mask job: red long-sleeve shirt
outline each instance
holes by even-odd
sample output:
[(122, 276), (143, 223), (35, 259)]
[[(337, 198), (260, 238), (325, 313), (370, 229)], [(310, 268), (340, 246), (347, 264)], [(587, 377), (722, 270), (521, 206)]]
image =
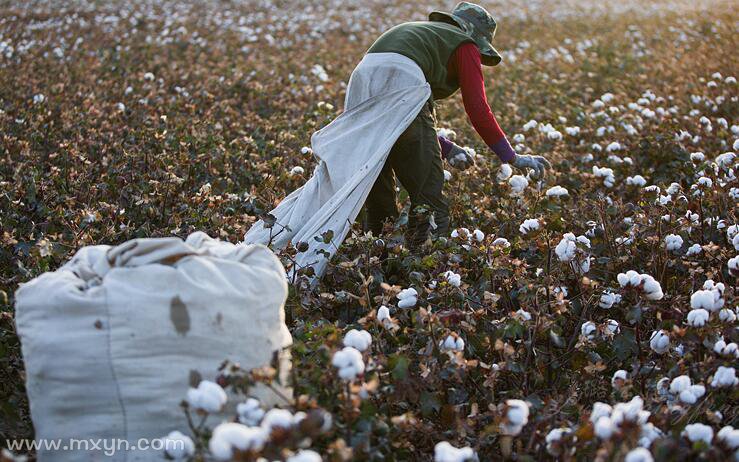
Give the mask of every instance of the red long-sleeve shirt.
[(459, 83), (466, 113), (472, 125), (487, 145), (505, 162), (511, 162), (515, 156), (515, 152), (512, 148), (496, 119), (487, 101), (481, 65), (481, 55), (475, 43), (465, 43), (458, 47), (448, 63), (448, 71), (451, 76), (456, 76)]

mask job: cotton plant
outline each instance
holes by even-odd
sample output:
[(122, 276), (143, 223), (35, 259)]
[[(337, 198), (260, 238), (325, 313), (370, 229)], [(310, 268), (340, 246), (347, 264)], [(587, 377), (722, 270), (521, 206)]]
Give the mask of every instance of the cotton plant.
[(569, 263), (572, 269), (581, 274), (589, 272), (591, 260), (590, 252), (591, 244), (589, 239), (585, 236), (575, 236), (574, 233), (566, 233), (555, 248), (555, 253), (558, 257), (559, 261)]

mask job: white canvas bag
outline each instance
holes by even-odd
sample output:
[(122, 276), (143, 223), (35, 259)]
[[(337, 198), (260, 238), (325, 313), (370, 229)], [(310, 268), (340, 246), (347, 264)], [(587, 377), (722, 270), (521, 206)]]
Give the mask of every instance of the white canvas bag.
[[(191, 371), (208, 380), (216, 380), (218, 366), (227, 358), (248, 369), (270, 364), (275, 353), (290, 345), (292, 340), (285, 324), (283, 306), (288, 292), (283, 266), (270, 250), (260, 245), (235, 245), (214, 240), (203, 233), (194, 233), (184, 242), (178, 238), (136, 239), (115, 247), (97, 246), (83, 248), (59, 270), (45, 274), (21, 286), (16, 295), (16, 321), (26, 367), (28, 396), (37, 439), (120, 439), (135, 445), (139, 438), (161, 438), (173, 430), (189, 431), (180, 403), (186, 397)], [(38, 451), (38, 461), (163, 460), (163, 451), (119, 451), (110, 459), (99, 451)], [(254, 392), (268, 405), (285, 403), (265, 388)], [(233, 416), (226, 410), (210, 419), (212, 425)], [(281, 391), (290, 396), (289, 388)]]

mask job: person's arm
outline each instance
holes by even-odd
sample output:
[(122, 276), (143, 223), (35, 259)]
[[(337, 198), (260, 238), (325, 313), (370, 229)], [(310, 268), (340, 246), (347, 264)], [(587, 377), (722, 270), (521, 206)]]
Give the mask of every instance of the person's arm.
[(453, 56), (454, 64), (456, 68), (465, 110), (471, 123), (476, 131), (490, 148), (503, 162), (512, 163), (516, 154), (498, 123), (487, 101), (481, 65), (481, 58), (479, 50), (474, 43), (465, 43), (458, 47)]

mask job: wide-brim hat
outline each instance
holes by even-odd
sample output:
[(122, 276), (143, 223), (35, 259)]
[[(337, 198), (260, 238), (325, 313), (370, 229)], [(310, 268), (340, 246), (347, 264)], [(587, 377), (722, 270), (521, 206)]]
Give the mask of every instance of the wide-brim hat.
[(429, 14), (429, 20), (432, 21), (449, 23), (458, 26), (474, 40), (481, 54), (481, 60), (484, 65), (490, 66), (494, 66), (500, 63), (502, 59), (501, 56), (493, 46), (492, 41), (496, 31), (497, 24), (493, 17), (481, 6), (467, 2), (459, 2), (450, 13), (439, 11), (434, 11)]

